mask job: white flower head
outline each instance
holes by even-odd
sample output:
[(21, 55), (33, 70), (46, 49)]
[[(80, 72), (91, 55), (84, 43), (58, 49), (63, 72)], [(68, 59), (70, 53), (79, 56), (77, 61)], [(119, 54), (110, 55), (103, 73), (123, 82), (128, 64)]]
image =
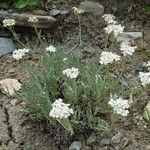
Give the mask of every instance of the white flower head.
[(21, 59), (24, 55), (25, 57), (25, 53), (29, 52), (29, 49), (23, 48), (25, 49), (20, 49), (13, 51), (12, 57), (17, 60)]
[(105, 21), (106, 22), (109, 24), (116, 24), (118, 22), (114, 20), (115, 18), (115, 16), (111, 14), (104, 14), (102, 17)]
[(5, 27), (14, 26), (16, 22), (14, 19), (4, 19), (3, 22), (3, 26)]
[(120, 24), (109, 24), (108, 26), (104, 28), (105, 32), (108, 34), (113, 33), (116, 38), (118, 35), (118, 34), (122, 34), (124, 30), (124, 27)]
[(55, 52), (56, 51), (56, 47), (55, 47), (52, 45), (48, 47), (46, 47), (46, 51), (49, 52)]
[(117, 61), (121, 60), (121, 56), (118, 55), (114, 53), (110, 52), (103, 51), (101, 54), (101, 55), (99, 63), (102, 64), (107, 65), (109, 63), (114, 63), (112, 62)]
[(72, 68), (67, 69), (62, 72), (62, 73), (68, 77), (70, 77), (72, 79), (77, 78), (78, 74), (79, 74), (79, 70), (76, 68), (72, 67)]
[(123, 116), (127, 116), (129, 112), (128, 108), (130, 107), (129, 104), (128, 100), (121, 98), (123, 97), (117, 97), (116, 95), (113, 97), (111, 96), (109, 101), (108, 104), (111, 105), (112, 109), (113, 107), (114, 112), (118, 114)]
[(150, 84), (150, 72), (139, 72), (139, 77), (142, 85), (145, 86), (149, 84)]
[(138, 47), (136, 46), (134, 46), (134, 47), (129, 44), (131, 43), (127, 42), (122, 42), (120, 46), (120, 50), (121, 50), (124, 56), (129, 55), (133, 55), (133, 53), (134, 53), (136, 48)]
[(71, 8), (73, 9), (75, 14), (80, 15), (84, 13), (84, 10), (76, 7)]
[(73, 115), (73, 109), (69, 108), (70, 104), (67, 104), (63, 103), (63, 99), (60, 98), (56, 100), (55, 101), (52, 105), (52, 109), (49, 114), (49, 116), (57, 119), (63, 119), (68, 118), (72, 113)]
[(35, 23), (37, 23), (39, 21), (37, 17), (33, 16), (31, 17), (29, 17), (28, 22)]
[(64, 58), (63, 61), (67, 61), (68, 59), (69, 58)]
[(143, 61), (143, 66), (146, 67), (150, 72), (150, 61), (146, 62), (148, 63), (144, 62)]

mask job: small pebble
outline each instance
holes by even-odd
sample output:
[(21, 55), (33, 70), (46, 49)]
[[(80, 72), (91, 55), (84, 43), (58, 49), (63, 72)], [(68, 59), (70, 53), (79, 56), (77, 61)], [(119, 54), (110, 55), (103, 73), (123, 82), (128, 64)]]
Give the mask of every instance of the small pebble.
[(82, 146), (82, 143), (78, 141), (75, 141), (69, 146), (69, 150), (80, 150)]

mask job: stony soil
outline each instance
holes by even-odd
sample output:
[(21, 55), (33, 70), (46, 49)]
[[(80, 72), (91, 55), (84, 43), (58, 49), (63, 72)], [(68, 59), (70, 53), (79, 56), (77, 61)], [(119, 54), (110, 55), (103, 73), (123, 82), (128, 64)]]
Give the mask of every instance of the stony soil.
[[(71, 143), (76, 140), (82, 142), (82, 149), (85, 150), (150, 150), (150, 138), (149, 136), (150, 132), (148, 124), (142, 119), (140, 117), (146, 104), (149, 99), (150, 94), (149, 90), (143, 90), (137, 98), (140, 102), (135, 106), (131, 110), (132, 115), (127, 118), (116, 118), (116, 116), (112, 117), (112, 125), (114, 129), (113, 131), (106, 133), (99, 133), (91, 132), (81, 139), (79, 132), (76, 138), (70, 140), (66, 137), (66, 144), (58, 142), (59, 136), (58, 137), (59, 131), (57, 131), (57, 136), (51, 136), (51, 132), (49, 131), (45, 133), (40, 122), (30, 118), (22, 113), (25, 107), (23, 102), (17, 102), (14, 106), (13, 102), (14, 98), (8, 98), (0, 92), (0, 150), (58, 150), (67, 150)], [(149, 60), (150, 56), (145, 50), (149, 51), (150, 43), (150, 30), (149, 21), (147, 15), (137, 14), (138, 10), (129, 15), (122, 11), (121, 6), (123, 5), (122, 1), (106, 1), (101, 0), (100, 2), (105, 6), (105, 12), (107, 12), (115, 14), (121, 23), (126, 26), (126, 31), (143, 31), (144, 35), (142, 39), (137, 40), (136, 43), (140, 50), (135, 54), (133, 58), (128, 59), (128, 66), (124, 66), (125, 71), (119, 70), (118, 69), (114, 70), (116, 74), (120, 72), (125, 74), (121, 82), (127, 86), (131, 86), (138, 83), (137, 73), (141, 68), (141, 63), (144, 61)], [(29, 77), (25, 67), (25, 62), (31, 63), (38, 67), (39, 65), (38, 61), (39, 59), (38, 55), (42, 53), (42, 48), (37, 40), (35, 40), (35, 35), (32, 29), (26, 29), (22, 31), (21, 27), (16, 29), (26, 44), (30, 44), (36, 51), (27, 56), (21, 61), (16, 61), (12, 59), (11, 54), (9, 54), (0, 58), (0, 80), (8, 77), (17, 79), (23, 84), (28, 81)], [(83, 17), (82, 24), (82, 31), (84, 46), (81, 52), (82, 58), (86, 61), (94, 54), (104, 50), (110, 50), (115, 49), (117, 52), (118, 44), (116, 43), (108, 42), (107, 37), (104, 33), (103, 28), (105, 27), (105, 23), (99, 18), (95, 17), (92, 15), (87, 15)], [(70, 12), (64, 16), (59, 15), (55, 16), (59, 21), (57, 28), (42, 31), (42, 37), (46, 39), (50, 44), (53, 40), (58, 43), (58, 45), (70, 51), (76, 52), (76, 47), (78, 43), (78, 25), (77, 18)], [(52, 4), (45, 8), (44, 4), (40, 5), (42, 7), (35, 7), (34, 13), (47, 14), (50, 9), (54, 8), (61, 9), (59, 8), (67, 9), (77, 5), (81, 2), (68, 0), (67, 2), (62, 0), (52, 1)], [(1, 34), (11, 36), (5, 31), (0, 33)], [(114, 136), (121, 132), (121, 137)], [(27, 9), (26, 12), (32, 12), (32, 9)], [(12, 9), (8, 5), (6, 9)]]

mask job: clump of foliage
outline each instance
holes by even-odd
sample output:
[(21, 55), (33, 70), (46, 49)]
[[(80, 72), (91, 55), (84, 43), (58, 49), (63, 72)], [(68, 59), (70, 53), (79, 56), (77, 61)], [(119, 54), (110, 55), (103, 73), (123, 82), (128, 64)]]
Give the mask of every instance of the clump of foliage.
[[(59, 122), (64, 128), (72, 133), (76, 125), (81, 123), (86, 125), (93, 129), (100, 130), (109, 130), (109, 125), (106, 118), (110, 112), (110, 108), (108, 104), (110, 94), (118, 93), (119, 89), (118, 82), (106, 70), (103, 65), (99, 65), (99, 57), (96, 56), (92, 58), (88, 64), (83, 64), (78, 57), (76, 57), (71, 54), (67, 54), (61, 49), (55, 52), (51, 53), (46, 51), (41, 58), (41, 66), (38, 70), (31, 66), (29, 68), (29, 72), (31, 76), (30, 82), (26, 84), (18, 94), (18, 98), (26, 102), (26, 109), (29, 114), (33, 115), (38, 118), (48, 120), (50, 124), (55, 124)], [(74, 113), (66, 119), (60, 119), (52, 118), (49, 114), (52, 108), (52, 103), (59, 98), (64, 99), (64, 103), (69, 104), (72, 109)], [(79, 74), (77, 78), (73, 79), (69, 78), (62, 73), (64, 69), (71, 68), (72, 67), (78, 68)]]
[(16, 8), (23, 8), (27, 6), (32, 6), (37, 4), (38, 0), (18, 0), (18, 2), (17, 0), (15, 4)]
[(9, 0), (10, 3), (15, 3), (15, 7), (20, 9), (26, 7), (27, 7), (30, 6), (28, 7), (36, 5), (38, 2), (38, 0)]

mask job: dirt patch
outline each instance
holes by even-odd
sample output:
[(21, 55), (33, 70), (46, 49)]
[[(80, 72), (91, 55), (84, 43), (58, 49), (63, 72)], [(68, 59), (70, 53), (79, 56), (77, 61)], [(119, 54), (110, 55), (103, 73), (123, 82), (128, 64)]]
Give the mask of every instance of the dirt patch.
[[(131, 114), (128, 118), (112, 117), (112, 125), (115, 130), (114, 130), (109, 133), (96, 133), (96, 143), (87, 144), (87, 138), (91, 135), (87, 134), (77, 138), (82, 132), (87, 133), (89, 129), (77, 131), (77, 136), (71, 138), (60, 129), (58, 130), (51, 128), (45, 133), (42, 126), (39, 121), (32, 121), (28, 119), (28, 117), (22, 114), (25, 106), (23, 102), (19, 102), (14, 106), (10, 103), (12, 99), (10, 99), (1, 94), (0, 99), (0, 149), (5, 150), (25, 150), (29, 149), (42, 150), (54, 150), (61, 149), (63, 150), (68, 149), (69, 144), (75, 140), (81, 140), (90, 150), (95, 149), (97, 150), (101, 148), (108, 149), (126, 149), (124, 148), (133, 149), (146, 150), (150, 142), (149, 132), (149, 128), (145, 121), (140, 119), (142, 115), (144, 107), (149, 99), (150, 94), (148, 90), (142, 90), (136, 91), (132, 91), (137, 103), (135, 106), (131, 107)], [(118, 20), (126, 27), (126, 31), (144, 31), (144, 35), (143, 39), (137, 40), (136, 43), (138, 45), (139, 49), (133, 57), (128, 57), (124, 60), (127, 64), (120, 64), (112, 67), (110, 70), (116, 78), (120, 74), (123, 76), (120, 80), (124, 89), (129, 92), (128, 90), (135, 85), (139, 84), (138, 72), (142, 70), (141, 65), (143, 61), (147, 61), (150, 57), (149, 50), (150, 32), (148, 23), (149, 21), (147, 15), (144, 16), (138, 13), (139, 7), (129, 16), (125, 11), (122, 11), (124, 5), (128, 4), (126, 2), (118, 1), (105, 1), (101, 0), (100, 3), (104, 5), (106, 13), (112, 13), (116, 15)], [(76, 16), (70, 12), (70, 11), (73, 6), (77, 6), (81, 1), (73, 1), (69, 0), (67, 1), (60, 0), (54, 1), (46, 8), (44, 3), (40, 2), (42, 11), (41, 13), (48, 14), (48, 11), (52, 9), (54, 4), (57, 9), (68, 9), (70, 13), (64, 16), (59, 15), (55, 17), (59, 20), (57, 28), (47, 31), (42, 31), (42, 38), (46, 39), (50, 44), (53, 40), (61, 47), (69, 51), (76, 53), (78, 49), (77, 46), (79, 41), (78, 32), (78, 21)], [(115, 41), (109, 40), (103, 29), (106, 25), (101, 18), (90, 15), (83, 15), (81, 24), (82, 28), (82, 33), (83, 47), (80, 52), (84, 60), (90, 59), (93, 55), (102, 51), (107, 50), (119, 52), (119, 44)], [(39, 67), (39, 57), (45, 49), (39, 45), (39, 42), (36, 38), (32, 29), (27, 28), (25, 31), (17, 27), (17, 32), (22, 34), (22, 39), (27, 45), (30, 44), (35, 50), (20, 61), (15, 61), (10, 54), (7, 55), (0, 58), (0, 79), (9, 78), (16, 78), (23, 84), (28, 81), (29, 77), (28, 73), (26, 71), (26, 62)], [(119, 130), (122, 134), (123, 138), (119, 144), (100, 145), (100, 141), (104, 138), (111, 139)], [(34, 13), (39, 13), (39, 7), (37, 6), (34, 11)], [(31, 8), (23, 11), (32, 12)], [(62, 143), (66, 140), (66, 144)], [(125, 96), (130, 93), (126, 93)]]

